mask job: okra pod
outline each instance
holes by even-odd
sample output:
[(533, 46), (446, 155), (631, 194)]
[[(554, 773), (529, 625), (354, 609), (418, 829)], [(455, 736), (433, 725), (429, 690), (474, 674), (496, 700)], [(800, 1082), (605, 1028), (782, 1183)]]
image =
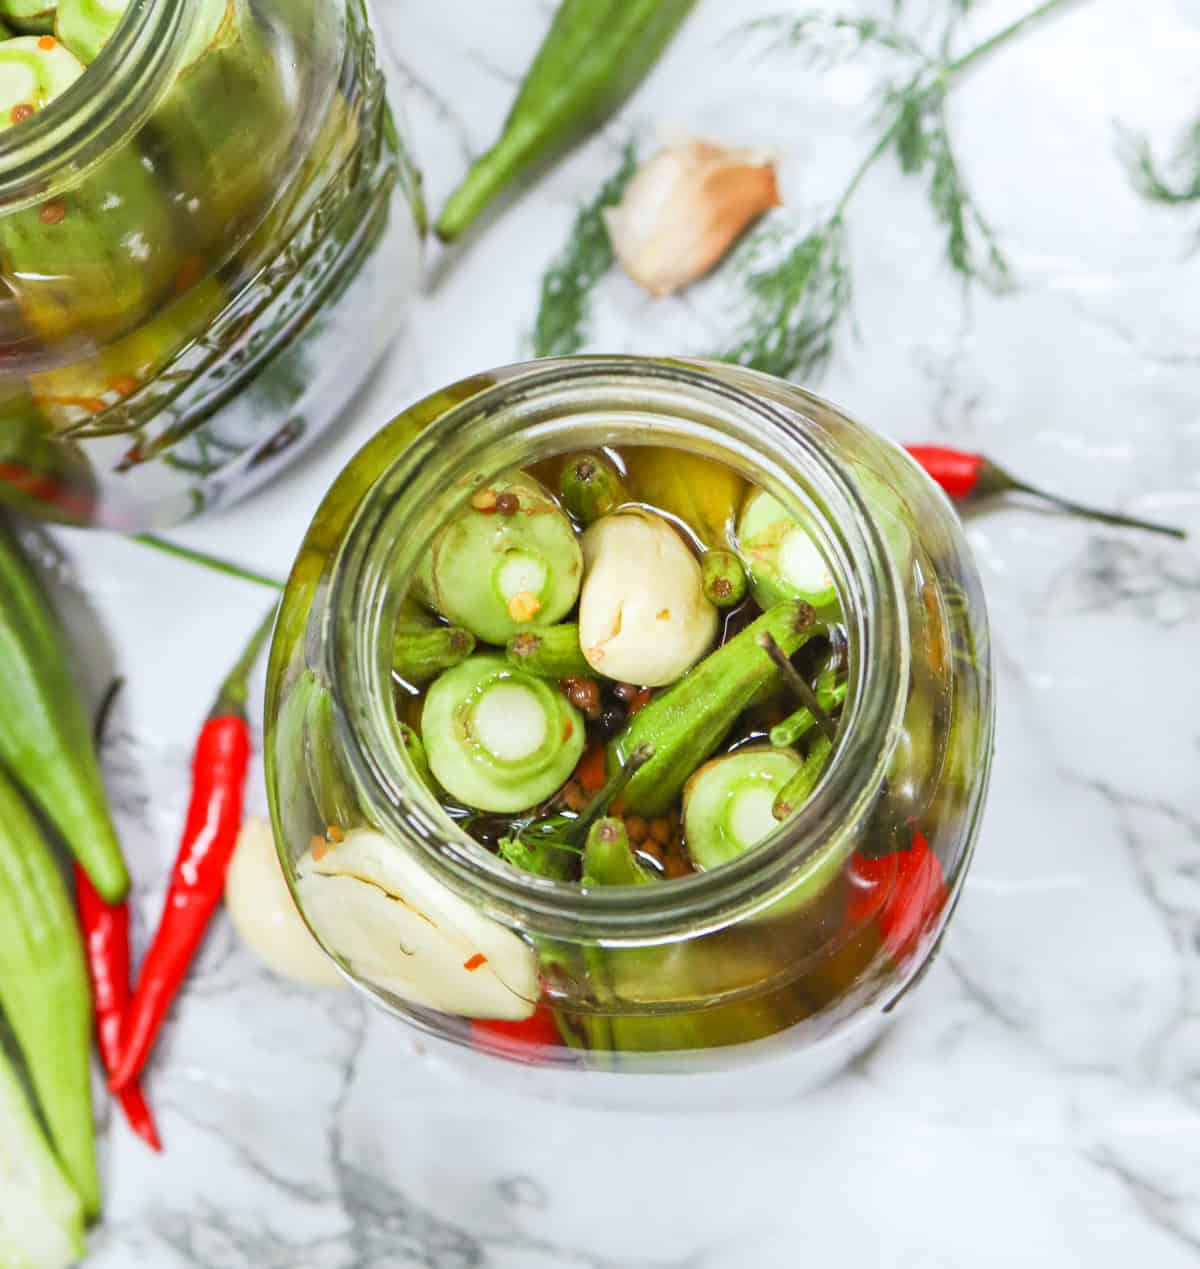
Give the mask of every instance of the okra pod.
[(571, 515), (585, 526), (614, 511), (626, 501), (628, 496), (621, 476), (613, 463), (603, 454), (587, 453), (570, 457), (563, 468), (559, 484), (560, 498)]
[(88, 718), (69, 669), (68, 653), (62, 631), (38, 583), (12, 536), (0, 525), (0, 643), (0, 762), (11, 771), (60, 833), (102, 897), (111, 904), (123, 898), (128, 887), (128, 876), (108, 806)]
[(745, 572), (739, 559), (733, 552), (722, 549), (706, 551), (701, 561), (705, 595), (718, 608), (734, 607), (745, 597), (747, 587)]
[[(804, 737), (818, 725), (816, 717), (807, 706), (802, 706), (771, 729), (769, 735), (770, 743), (777, 748), (788, 748)], [(828, 713), (835, 711), (844, 701), (846, 693), (846, 685), (843, 681), (828, 688), (818, 684), (817, 699), (822, 708)]]
[(457, 239), (504, 189), (536, 166), (552, 159), (610, 116), (643, 80), (692, 8), (696, 0), (563, 0), (526, 76), (495, 145), (477, 159), (444, 208), (436, 224), (436, 233), (446, 243)]
[(624, 822), (618, 818), (603, 818), (596, 821), (589, 831), (584, 852), (582, 870), (582, 883), (589, 886), (610, 885), (641, 885), (655, 882), (653, 874), (639, 862), (633, 853)]
[(579, 640), (579, 626), (574, 623), (566, 623), (537, 631), (520, 632), (508, 641), (506, 655), (511, 664), (541, 677), (559, 679), (592, 677), (595, 672), (584, 657)]
[(832, 744), (827, 738), (821, 737), (815, 743), (800, 768), (779, 791), (772, 808), (775, 819), (781, 821), (788, 818), (807, 801), (814, 789), (832, 751)]
[(75, 1264), (83, 1255), (83, 1225), (81, 1204), (46, 1139), (17, 1072), (0, 1043), (0, 1174), (5, 1180), (4, 1191), (0, 1196), (0, 1264), (22, 1267), (63, 1266)]
[(474, 651), (476, 641), (473, 635), (464, 628), (450, 626), (425, 629), (400, 628), (397, 632), (393, 646), (393, 670), (398, 676), (414, 686), (420, 686), (430, 681), (443, 671), (461, 663)]
[(653, 744), (654, 755), (635, 775), (623, 794), (623, 808), (644, 815), (662, 814), (673, 802), (692, 773), (714, 751), (750, 700), (780, 674), (758, 641), (761, 634), (769, 633), (789, 657), (819, 631), (812, 606), (800, 601), (786, 601), (770, 609), (723, 646), (698, 663), (683, 679), (648, 703), (609, 744), (607, 762), (614, 771), (639, 744)]
[(89, 1218), (98, 1215), (100, 1204), (90, 1086), (91, 1009), (87, 972), (75, 912), (50, 847), (20, 792), (0, 773), (0, 1003), (21, 1049), (56, 1150)]

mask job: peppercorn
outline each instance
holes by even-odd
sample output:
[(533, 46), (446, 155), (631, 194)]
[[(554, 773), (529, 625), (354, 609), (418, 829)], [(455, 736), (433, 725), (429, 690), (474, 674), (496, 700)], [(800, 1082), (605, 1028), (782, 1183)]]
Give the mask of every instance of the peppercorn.
[(584, 714), (589, 721), (596, 721), (601, 717), (600, 696), (599, 686), (594, 679), (570, 677), (562, 680), (562, 688), (567, 699)]

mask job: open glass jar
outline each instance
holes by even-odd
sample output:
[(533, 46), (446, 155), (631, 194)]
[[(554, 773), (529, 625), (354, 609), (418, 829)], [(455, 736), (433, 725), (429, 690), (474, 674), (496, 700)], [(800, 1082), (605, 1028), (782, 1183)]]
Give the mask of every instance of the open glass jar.
[(51, 34), (0, 43), (0, 75), (18, 96), (32, 60), (67, 65), (66, 79), (39, 110), (20, 103), (0, 134), (0, 500), (42, 517), (129, 530), (167, 523), (244, 494), (289, 460), (345, 407), (394, 332), (415, 284), (422, 213), (416, 180), (393, 121), (363, 0), (114, 0), (110, 3), (69, 0), (69, 13), (87, 29), (63, 36), (76, 49), (99, 49), (86, 67)]
[[(463, 381), (414, 405), (373, 438), (336, 481), (309, 529), (287, 587), (270, 656), (265, 756), (274, 828), (285, 871), (309, 928), (354, 984), (466, 1061), (517, 1059), (536, 1088), (633, 1087), (633, 1074), (679, 1072), (733, 1082), (735, 1099), (771, 1086), (739, 1078), (748, 1063), (771, 1063), (793, 1087), (861, 1048), (931, 955), (963, 883), (986, 790), (993, 720), (986, 617), (978, 577), (951, 506), (904, 452), (799, 388), (725, 365), (629, 358), (586, 358), (519, 365)], [(446, 535), (467, 516), (524, 512), (540, 523), (562, 516), (548, 490), (566, 487), (562, 455), (612, 455), (626, 482), (618, 516), (669, 521), (684, 555), (733, 548), (749, 566), (752, 595), (726, 612), (675, 686), (645, 691), (607, 733), (609, 775), (631, 756), (625, 737), (655, 735), (640, 792), (635, 773), (615, 804), (671, 826), (655, 859), (651, 838), (637, 852), (660, 869), (619, 870), (598, 885), (589, 864), (594, 828), (582, 864), (525, 872), (467, 801), (435, 726), (433, 698), (462, 668), (447, 670), (420, 694), (397, 675), (398, 631), (415, 618), (414, 596), (456, 612), (441, 571)], [(722, 753), (778, 761), (778, 741), (789, 776), (801, 762), (789, 745), (826, 748), (802, 804), (777, 823), (780, 802), (758, 790), (720, 822), (735, 835), (753, 820), (754, 847), (703, 852), (697, 781)], [(766, 623), (784, 643), (798, 603), (801, 624), (816, 622), (843, 689), (831, 752), (812, 716), (797, 737), (780, 670), (752, 631)], [(831, 590), (816, 606), (763, 588), (746, 508), (767, 496), (804, 528)], [(498, 765), (527, 705), (501, 672), (504, 697), (482, 695), (453, 725), (459, 738), (493, 747)], [(599, 560), (584, 533), (581, 632)], [(551, 592), (507, 549), (500, 584), (514, 571), (545, 600)], [(466, 666), (513, 658), (483, 649), (505, 637), (485, 630)], [(654, 569), (648, 551), (621, 561), (628, 579)], [(693, 746), (685, 766), (673, 772), (664, 758), (675, 745)], [(581, 777), (574, 752), (551, 782)], [(547, 618), (572, 620), (568, 595)], [(561, 730), (566, 745), (583, 719), (574, 713)], [(673, 794), (687, 775), (681, 823)], [(586, 722), (581, 751), (604, 723)], [(622, 821), (634, 840), (637, 815)]]

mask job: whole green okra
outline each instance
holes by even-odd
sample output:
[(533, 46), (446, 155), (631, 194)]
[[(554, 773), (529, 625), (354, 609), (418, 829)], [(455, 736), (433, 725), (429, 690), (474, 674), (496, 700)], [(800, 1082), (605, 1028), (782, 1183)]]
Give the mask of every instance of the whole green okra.
[(539, 164), (549, 161), (606, 120), (644, 79), (692, 8), (696, 0), (563, 0), (524, 80), (496, 143), (477, 159), (444, 208), (434, 228), (444, 242), (456, 240), (502, 191)]

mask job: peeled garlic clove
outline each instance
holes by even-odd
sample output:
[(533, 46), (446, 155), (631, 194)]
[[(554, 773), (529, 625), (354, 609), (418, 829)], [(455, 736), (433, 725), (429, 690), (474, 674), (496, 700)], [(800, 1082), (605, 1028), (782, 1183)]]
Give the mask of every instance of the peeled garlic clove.
[(640, 167), (629, 184), (620, 203), (603, 213), (615, 255), (632, 279), (656, 297), (666, 296), (693, 282), (715, 266), (749, 225), (767, 210), (780, 204), (774, 162), (754, 150), (724, 147), (700, 140), (690, 140), (665, 148)]
[(586, 531), (582, 540), (585, 569), (579, 612), (579, 638), (585, 658), (597, 672), (613, 679), (648, 686), (662, 686), (679, 678), (704, 655), (715, 638), (718, 611), (704, 595), (701, 566), (673, 528), (662, 517), (633, 509), (601, 518)]
[(315, 986), (342, 986), (342, 977), (314, 939), (297, 910), (282, 873), (270, 825), (262, 818), (250, 817), (243, 823), (227, 873), (224, 892), (226, 907), (239, 937), (270, 969), (284, 977)]
[(297, 893), (306, 915), (326, 945), (346, 960), (357, 975), (413, 1004), (467, 1017), (521, 1020), (533, 1014), (539, 994), (536, 955), (513, 931), (482, 915), (432, 875), (409, 852), (373, 829), (358, 829), (347, 834), (343, 841), (303, 856), (298, 867)]

